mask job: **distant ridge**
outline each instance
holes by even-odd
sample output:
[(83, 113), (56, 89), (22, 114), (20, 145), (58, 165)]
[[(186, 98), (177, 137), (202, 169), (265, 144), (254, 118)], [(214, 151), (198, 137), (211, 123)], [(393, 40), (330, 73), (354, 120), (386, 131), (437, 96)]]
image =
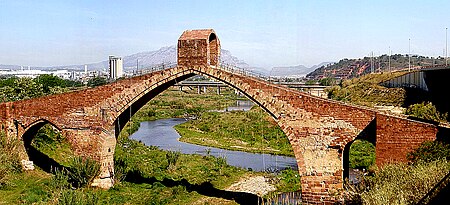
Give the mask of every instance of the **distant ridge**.
[[(155, 51), (150, 51), (142, 52), (126, 56), (123, 56), (123, 64), (125, 71), (136, 69), (137, 61), (139, 59), (139, 68), (143, 68), (150, 67), (164, 63), (171, 63), (176, 62), (177, 56), (177, 48), (174, 46), (166, 46), (168, 47), (163, 47)], [(245, 61), (241, 60), (234, 56), (232, 54), (230, 51), (223, 49), (221, 51), (221, 60), (228, 64), (242, 68), (251, 68)], [(79, 65), (54, 66), (44, 67), (36, 67), (32, 66), (31, 69), (48, 70), (66, 69), (71, 70), (84, 70), (84, 64)], [(86, 64), (89, 70), (106, 70), (108, 67), (108, 60), (95, 63), (90, 63)], [(0, 65), (0, 69), (8, 69), (17, 70), (22, 67), (19, 65)], [(24, 66), (23, 68), (27, 69), (29, 68)], [(109, 58), (105, 55), (105, 59)]]
[(273, 67), (270, 72), (269, 74), (270, 76), (279, 77), (304, 77), (309, 73), (313, 71), (318, 68), (328, 64), (330, 64), (330, 62), (325, 62), (309, 67), (304, 66), (304, 65), (291, 66), (285, 67)]

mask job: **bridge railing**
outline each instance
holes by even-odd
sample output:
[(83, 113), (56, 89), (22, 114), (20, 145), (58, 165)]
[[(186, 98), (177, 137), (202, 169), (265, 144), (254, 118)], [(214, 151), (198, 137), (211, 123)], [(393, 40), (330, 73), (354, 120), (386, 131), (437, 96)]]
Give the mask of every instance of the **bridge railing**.
[(138, 76), (143, 75), (154, 72), (168, 69), (173, 68), (177, 66), (177, 63), (175, 62), (167, 62), (165, 63), (157, 64), (152, 66), (146, 67), (138, 70), (132, 75), (134, 76)]
[(223, 70), (230, 71), (230, 72), (253, 77), (258, 78), (262, 80), (267, 81), (269, 80), (269, 77), (266, 75), (262, 73), (247, 69), (238, 67), (234, 65), (222, 62), (219, 65)]
[[(222, 62), (219, 65), (220, 68), (224, 70), (229, 71), (233, 73), (254, 77), (265, 81), (269, 81), (270, 77), (262, 73), (247, 69), (238, 67), (234, 65)], [(163, 63), (154, 65), (149, 67), (143, 68), (134, 72), (132, 76), (138, 76), (143, 75), (154, 72), (168, 69), (173, 68), (177, 66), (177, 62), (166, 62), (168, 63)]]

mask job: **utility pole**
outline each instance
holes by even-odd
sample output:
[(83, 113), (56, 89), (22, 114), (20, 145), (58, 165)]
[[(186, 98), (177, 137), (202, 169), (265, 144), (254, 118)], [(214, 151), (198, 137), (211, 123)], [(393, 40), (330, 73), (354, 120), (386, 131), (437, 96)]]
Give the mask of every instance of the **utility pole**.
[(445, 54), (446, 52), (445, 57), (446, 55), (445, 63), (447, 67), (448, 64), (448, 59), (447, 61), (448, 57), (448, 47), (447, 34), (448, 28), (446, 28), (446, 49)]
[(371, 73), (374, 73), (374, 63), (373, 59), (374, 55), (372, 50), (371, 55)]
[(390, 47), (389, 45), (389, 50), (388, 65), (388, 71), (391, 72), (391, 58), (392, 52), (390, 48)]
[(411, 48), (410, 43), (411, 39), (409, 39), (409, 49), (408, 56), (409, 58), (409, 62), (408, 66), (409, 64), (408, 69), (409, 67), (408, 71), (411, 71), (411, 51), (410, 46)]

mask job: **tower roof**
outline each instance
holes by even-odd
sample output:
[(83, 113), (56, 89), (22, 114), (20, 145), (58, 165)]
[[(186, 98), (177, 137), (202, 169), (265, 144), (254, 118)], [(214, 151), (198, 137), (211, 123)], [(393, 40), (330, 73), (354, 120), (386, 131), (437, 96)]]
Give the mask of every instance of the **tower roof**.
[(180, 36), (179, 40), (185, 40), (202, 39), (208, 39), (211, 33), (214, 33), (215, 35), (215, 31), (212, 29), (201, 29), (197, 30), (188, 30), (184, 31), (182, 35)]

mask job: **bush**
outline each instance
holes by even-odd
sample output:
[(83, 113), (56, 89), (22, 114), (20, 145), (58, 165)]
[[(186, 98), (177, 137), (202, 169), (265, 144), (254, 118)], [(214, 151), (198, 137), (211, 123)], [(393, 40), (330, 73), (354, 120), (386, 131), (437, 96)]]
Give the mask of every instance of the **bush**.
[(421, 161), (429, 162), (441, 159), (444, 159), (449, 160), (450, 158), (450, 145), (435, 141), (428, 141), (423, 143), (417, 148), (412, 152), (407, 155), (408, 160), (414, 163)]
[(166, 154), (166, 158), (168, 162), (167, 169), (167, 170), (174, 171), (176, 169), (176, 165), (179, 158), (181, 154), (180, 152), (176, 151), (168, 151)]
[(406, 114), (415, 117), (422, 119), (436, 121), (436, 122), (445, 121), (447, 120), (448, 115), (447, 113), (441, 114), (431, 102), (423, 102), (419, 104), (414, 104), (409, 106), (406, 111)]
[(54, 176), (53, 174), (52, 179), (50, 182), (50, 186), (58, 190), (63, 190), (71, 187), (71, 185), (69, 181), (70, 179), (68, 172), (63, 168), (62, 170), (56, 169), (54, 171)]
[(97, 161), (93, 160), (87, 158), (85, 159), (81, 157), (77, 157), (72, 160), (70, 169), (68, 172), (70, 179), (73, 183), (74, 187), (78, 188), (83, 187), (89, 186), (93, 181), (100, 173), (100, 165)]
[(101, 86), (107, 84), (107, 79), (103, 77), (94, 77), (96, 78), (89, 79), (87, 83), (88, 86), (91, 87)]
[(21, 162), (19, 160), (18, 150), (17, 150), (19, 145), (18, 141), (14, 140), (8, 140), (3, 132), (0, 132), (0, 188), (1, 188), (9, 183), (8, 177), (12, 174), (15, 173), (21, 172), (22, 170)]
[(300, 191), (301, 189), (301, 177), (297, 170), (293, 170), (290, 168), (283, 170), (279, 173), (275, 179), (277, 181), (276, 185), (279, 192), (293, 192)]
[(351, 145), (350, 150), (349, 163), (349, 167), (354, 168), (368, 168), (375, 163), (375, 146), (371, 143), (367, 141), (363, 140), (357, 140)]
[[(354, 202), (359, 201), (364, 204), (371, 204), (375, 205), (380, 204), (417, 204), (450, 170), (449, 166), (446, 160), (435, 160), (437, 161), (428, 162), (420, 161), (414, 165), (400, 164), (390, 164), (386, 165), (373, 176), (364, 176), (362, 182), (357, 185), (347, 185), (347, 190)], [(352, 203), (351, 199), (348, 203)]]
[(58, 204), (63, 205), (75, 205), (73, 204), (82, 205), (93, 205), (98, 204), (99, 198), (95, 193), (84, 192), (80, 192), (75, 190), (66, 190), (62, 192), (61, 193), (58, 199)]
[(116, 155), (114, 157), (114, 176), (115, 184), (117, 184), (125, 179), (126, 176), (129, 170), (128, 163), (127, 165), (126, 159), (123, 158)]
[(336, 85), (336, 79), (331, 78), (327, 77), (328, 78), (324, 78), (320, 80), (319, 79), (319, 84), (323, 86), (331, 86)]

